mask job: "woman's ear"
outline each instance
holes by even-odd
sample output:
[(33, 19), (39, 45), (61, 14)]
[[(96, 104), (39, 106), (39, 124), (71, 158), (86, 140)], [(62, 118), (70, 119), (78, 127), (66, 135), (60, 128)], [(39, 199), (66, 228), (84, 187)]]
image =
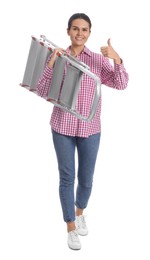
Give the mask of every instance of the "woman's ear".
[(67, 27), (67, 33), (69, 36), (69, 29)]

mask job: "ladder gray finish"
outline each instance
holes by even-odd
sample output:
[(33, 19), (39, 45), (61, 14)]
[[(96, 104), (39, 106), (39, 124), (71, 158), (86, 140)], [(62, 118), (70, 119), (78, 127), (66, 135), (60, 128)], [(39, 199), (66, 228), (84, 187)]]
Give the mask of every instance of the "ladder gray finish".
[[(88, 121), (92, 120), (96, 112), (97, 107), (101, 93), (101, 83), (99, 78), (95, 74), (91, 72), (89, 68), (85, 63), (81, 62), (72, 56), (60, 53), (59, 54), (54, 65), (52, 81), (46, 100), (51, 102), (56, 106), (72, 114), (81, 120)], [(45, 67), (47, 60), (49, 56), (58, 46), (48, 40), (45, 36), (41, 36), (40, 40), (32, 36), (31, 45), (29, 51), (27, 62), (22, 83), (20, 85), (36, 93), (37, 93), (37, 87), (40, 76), (41, 77)], [(96, 87), (95, 93), (90, 113), (87, 118), (76, 111), (76, 105), (79, 93), (83, 73), (94, 80)]]

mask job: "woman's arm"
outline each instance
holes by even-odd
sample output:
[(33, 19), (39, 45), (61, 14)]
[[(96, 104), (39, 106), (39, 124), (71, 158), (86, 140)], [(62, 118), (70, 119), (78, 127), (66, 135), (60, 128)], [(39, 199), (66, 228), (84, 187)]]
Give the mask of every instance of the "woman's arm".
[[(108, 39), (108, 43), (107, 41), (108, 46), (101, 47), (101, 51), (103, 55), (102, 71), (101, 72), (102, 84), (104, 84), (110, 87), (115, 88), (121, 90), (126, 88), (128, 83), (129, 78), (124, 66), (122, 60), (118, 54), (113, 48), (110, 42), (110, 39)], [(111, 65), (108, 58), (113, 59), (114, 63), (114, 66)]]
[(48, 95), (49, 89), (50, 87), (53, 74), (53, 69), (55, 62), (55, 61), (58, 56), (56, 55), (60, 52), (63, 53), (65, 53), (65, 50), (60, 48), (56, 48), (53, 52), (49, 57), (48, 59), (44, 70), (43, 73), (38, 82), (37, 90), (37, 94), (42, 97), (46, 98)]
[(39, 80), (38, 82), (37, 89), (37, 94), (42, 97), (45, 98), (49, 95), (48, 94), (50, 86), (51, 81), (53, 74), (53, 69), (48, 67), (47, 63), (46, 65), (42, 75)]
[(124, 66), (123, 62), (122, 60), (121, 64), (116, 64), (114, 61), (114, 66), (111, 65), (108, 59), (109, 58), (103, 58), (103, 63), (101, 73), (101, 78), (102, 84), (103, 84), (116, 89), (121, 90), (125, 89), (127, 86), (129, 78)]

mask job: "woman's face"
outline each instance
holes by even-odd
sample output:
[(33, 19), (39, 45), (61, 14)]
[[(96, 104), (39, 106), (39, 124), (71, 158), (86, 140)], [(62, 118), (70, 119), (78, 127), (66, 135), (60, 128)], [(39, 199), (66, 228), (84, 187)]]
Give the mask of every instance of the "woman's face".
[(68, 35), (69, 35), (73, 46), (78, 47), (84, 46), (84, 45), (88, 39), (88, 38), (90, 34), (90, 30), (89, 23), (83, 19), (76, 19), (72, 21), (71, 27), (68, 31), (67, 29)]

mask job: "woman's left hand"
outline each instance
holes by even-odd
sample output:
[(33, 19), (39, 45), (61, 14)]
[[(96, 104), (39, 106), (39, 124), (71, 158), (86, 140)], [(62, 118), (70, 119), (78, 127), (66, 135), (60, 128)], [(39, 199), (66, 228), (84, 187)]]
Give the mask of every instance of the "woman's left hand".
[(116, 64), (120, 64), (122, 61), (118, 54), (113, 48), (110, 42), (110, 40), (109, 38), (107, 42), (108, 46), (105, 46), (101, 47), (101, 51), (104, 57), (109, 57), (107, 58), (113, 59)]

